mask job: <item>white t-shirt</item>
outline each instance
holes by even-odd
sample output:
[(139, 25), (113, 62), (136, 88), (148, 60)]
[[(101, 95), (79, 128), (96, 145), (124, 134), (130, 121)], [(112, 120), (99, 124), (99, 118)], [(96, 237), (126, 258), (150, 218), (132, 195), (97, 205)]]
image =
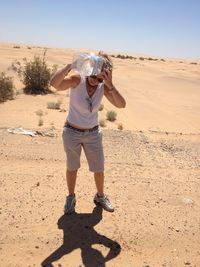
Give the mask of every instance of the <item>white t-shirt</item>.
[(98, 125), (98, 113), (99, 109), (104, 93), (104, 84), (102, 83), (99, 84), (95, 92), (92, 97), (89, 97), (86, 86), (86, 81), (85, 77), (81, 77), (81, 80), (78, 86), (74, 88), (70, 89), (70, 95), (69, 112), (67, 117), (67, 121), (72, 124), (76, 125), (82, 128), (92, 128), (97, 125)]

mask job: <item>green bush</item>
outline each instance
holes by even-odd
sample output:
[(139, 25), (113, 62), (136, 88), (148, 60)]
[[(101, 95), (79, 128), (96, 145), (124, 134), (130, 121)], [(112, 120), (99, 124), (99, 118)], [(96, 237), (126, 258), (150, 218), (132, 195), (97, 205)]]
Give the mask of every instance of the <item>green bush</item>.
[(14, 97), (14, 89), (12, 77), (10, 77), (6, 76), (4, 72), (3, 71), (0, 75), (0, 103), (3, 102), (7, 101), (8, 100), (12, 100)]
[(23, 59), (23, 64), (22, 64), (18, 61), (13, 62), (10, 68), (11, 69), (18, 74), (18, 75), (20, 79), (24, 85), (24, 93), (29, 94), (34, 94), (34, 95), (51, 93), (50, 88), (49, 90), (50, 85), (49, 83), (53, 71), (47, 66), (45, 58), (46, 51), (45, 51), (42, 58), (39, 56), (34, 56), (33, 60), (29, 61), (28, 62), (26, 58)]
[(107, 119), (108, 120), (112, 122), (116, 120), (117, 114), (115, 111), (108, 111), (106, 115)]

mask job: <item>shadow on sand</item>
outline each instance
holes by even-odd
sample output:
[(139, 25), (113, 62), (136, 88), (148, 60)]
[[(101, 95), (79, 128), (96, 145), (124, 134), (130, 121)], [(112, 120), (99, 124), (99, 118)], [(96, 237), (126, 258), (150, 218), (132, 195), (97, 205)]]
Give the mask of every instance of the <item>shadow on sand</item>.
[[(58, 260), (67, 254), (78, 248), (81, 250), (82, 262), (85, 267), (104, 267), (107, 265), (105, 263), (114, 258), (118, 256), (121, 250), (120, 245), (116, 242), (110, 239), (105, 236), (98, 233), (94, 230), (94, 226), (98, 224), (102, 219), (102, 208), (98, 206), (94, 208), (92, 213), (74, 213), (70, 215), (63, 215), (58, 221), (58, 228), (63, 230), (64, 235), (63, 240), (63, 244), (56, 250), (45, 259), (41, 264), (44, 267), (53, 267), (53, 262)], [(100, 244), (110, 249), (106, 257), (104, 257), (100, 251), (91, 246), (95, 244)]]

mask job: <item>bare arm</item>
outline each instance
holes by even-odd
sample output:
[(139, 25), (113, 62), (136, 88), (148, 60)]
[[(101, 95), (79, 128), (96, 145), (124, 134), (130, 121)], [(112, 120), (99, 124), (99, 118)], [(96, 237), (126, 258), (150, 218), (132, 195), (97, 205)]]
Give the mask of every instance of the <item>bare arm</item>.
[(50, 85), (54, 87), (55, 89), (60, 90), (64, 90), (68, 89), (72, 87), (76, 87), (80, 82), (80, 76), (78, 75), (74, 75), (69, 77), (65, 77), (68, 75), (72, 68), (72, 64), (68, 64), (63, 68), (55, 73), (51, 79), (50, 81)]
[(126, 104), (126, 102), (122, 95), (119, 92), (113, 85), (112, 80), (112, 71), (110, 70), (108, 70), (103, 72), (102, 76), (104, 80), (104, 94), (109, 101), (111, 103), (118, 108), (125, 108)]
[(104, 94), (111, 104), (112, 103), (115, 107), (120, 108), (125, 108), (126, 104), (126, 102), (122, 95), (119, 92), (113, 85), (110, 89), (105, 85), (104, 90)]

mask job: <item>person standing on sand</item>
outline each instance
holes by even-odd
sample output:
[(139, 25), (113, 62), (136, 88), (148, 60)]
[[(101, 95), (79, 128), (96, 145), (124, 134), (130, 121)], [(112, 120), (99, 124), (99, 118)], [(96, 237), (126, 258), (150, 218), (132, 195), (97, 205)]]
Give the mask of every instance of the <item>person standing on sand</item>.
[(97, 190), (97, 192), (94, 198), (94, 203), (101, 206), (105, 211), (113, 212), (114, 210), (108, 198), (104, 193), (104, 157), (102, 141), (102, 135), (101, 130), (98, 124), (98, 111), (102, 101), (103, 95), (117, 108), (123, 108), (127, 105), (125, 100), (113, 84), (112, 77), (112, 72), (113, 66), (112, 62), (107, 54), (100, 53), (96, 58), (96, 65), (100, 59), (102, 63), (100, 71), (94, 66), (92, 75), (87, 76), (75, 75), (67, 76), (75, 66), (77, 62), (73, 62), (72, 64), (68, 64), (63, 68), (56, 72), (51, 79), (50, 84), (52, 86), (59, 91), (71, 88), (70, 93), (70, 97), (69, 112), (64, 127), (62, 137), (67, 159), (67, 166), (66, 177), (68, 189), (68, 194), (64, 208), (65, 214), (72, 214), (75, 210), (76, 199), (75, 192), (75, 187), (78, 169), (80, 168), (80, 158), (82, 147), (87, 159), (89, 167), (89, 171), (93, 172)]

